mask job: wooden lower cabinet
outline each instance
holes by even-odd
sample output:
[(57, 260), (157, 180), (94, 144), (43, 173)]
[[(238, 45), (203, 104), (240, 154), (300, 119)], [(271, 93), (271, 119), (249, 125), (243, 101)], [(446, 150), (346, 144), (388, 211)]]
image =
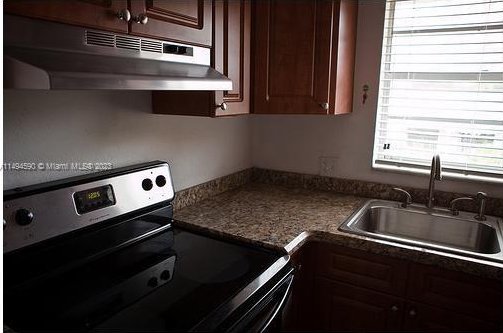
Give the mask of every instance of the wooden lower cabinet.
[(417, 302), (434, 306), (438, 306), (457, 313), (479, 318), (489, 321), (499, 321), (503, 316), (503, 308), (502, 310), (503, 296), (502, 292), (503, 286), (503, 282), (485, 279), (470, 275), (457, 272), (440, 269), (432, 266), (417, 264), (412, 264), (410, 270), (408, 285), (407, 298)]
[(408, 331), (440, 332), (451, 331), (498, 331), (498, 325), (495, 323), (478, 319), (455, 312), (446, 310), (436, 307), (412, 302), (408, 302), (406, 309), (404, 312), (403, 330)]
[(313, 242), (305, 245), (306, 249), (299, 249), (303, 252), (295, 258), (300, 269), (296, 287), (292, 296), (295, 314), (290, 316), (290, 320), (285, 322), (284, 330), (349, 331), (421, 331), (425, 332), (448, 331), (502, 331), (503, 315), (503, 281), (487, 279), (468, 274), (420, 264), (321, 242)]
[(336, 281), (332, 281), (325, 278), (320, 277), (315, 279), (314, 309), (315, 313), (314, 330), (345, 331), (395, 331), (401, 329), (401, 323), (404, 306), (404, 302), (402, 299), (363, 288), (356, 287)]

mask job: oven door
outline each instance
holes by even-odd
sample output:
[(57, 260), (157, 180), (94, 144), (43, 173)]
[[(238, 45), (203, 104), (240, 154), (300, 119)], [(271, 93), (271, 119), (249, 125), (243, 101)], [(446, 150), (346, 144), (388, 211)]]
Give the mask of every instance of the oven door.
[(229, 325), (225, 330), (228, 332), (266, 332), (272, 330), (280, 330), (282, 311), (290, 295), (294, 274), (291, 272), (286, 276), (262, 297), (257, 301), (251, 304), (244, 305), (245, 310), (240, 317), (234, 319), (234, 322)]

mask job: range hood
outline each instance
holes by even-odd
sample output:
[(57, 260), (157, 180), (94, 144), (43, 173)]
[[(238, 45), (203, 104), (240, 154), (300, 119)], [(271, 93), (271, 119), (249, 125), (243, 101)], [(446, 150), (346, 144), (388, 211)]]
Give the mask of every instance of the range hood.
[(95, 30), (37, 20), (5, 15), (4, 20), (4, 89), (41, 89), (76, 90), (80, 89), (131, 90), (232, 90), (232, 81), (210, 66), (211, 56), (210, 49), (201, 47)]

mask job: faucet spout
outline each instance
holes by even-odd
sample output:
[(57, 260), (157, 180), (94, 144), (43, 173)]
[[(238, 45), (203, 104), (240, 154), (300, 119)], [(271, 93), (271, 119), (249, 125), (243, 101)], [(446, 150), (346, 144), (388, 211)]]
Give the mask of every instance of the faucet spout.
[(429, 188), (428, 193), (427, 207), (430, 208), (434, 207), (433, 206), (434, 200), (434, 192), (435, 180), (439, 180), (438, 181), (442, 180), (442, 172), (440, 156), (437, 154), (435, 154), (432, 159), (432, 162), (430, 172)]

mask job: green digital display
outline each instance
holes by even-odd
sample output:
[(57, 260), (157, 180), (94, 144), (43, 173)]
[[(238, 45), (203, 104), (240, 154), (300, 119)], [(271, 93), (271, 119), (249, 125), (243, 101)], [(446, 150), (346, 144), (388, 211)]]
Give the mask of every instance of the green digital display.
[(79, 214), (83, 214), (99, 209), (110, 206), (115, 204), (115, 199), (112, 187), (111, 185), (108, 185), (77, 192), (74, 195), (74, 200), (77, 211)]

